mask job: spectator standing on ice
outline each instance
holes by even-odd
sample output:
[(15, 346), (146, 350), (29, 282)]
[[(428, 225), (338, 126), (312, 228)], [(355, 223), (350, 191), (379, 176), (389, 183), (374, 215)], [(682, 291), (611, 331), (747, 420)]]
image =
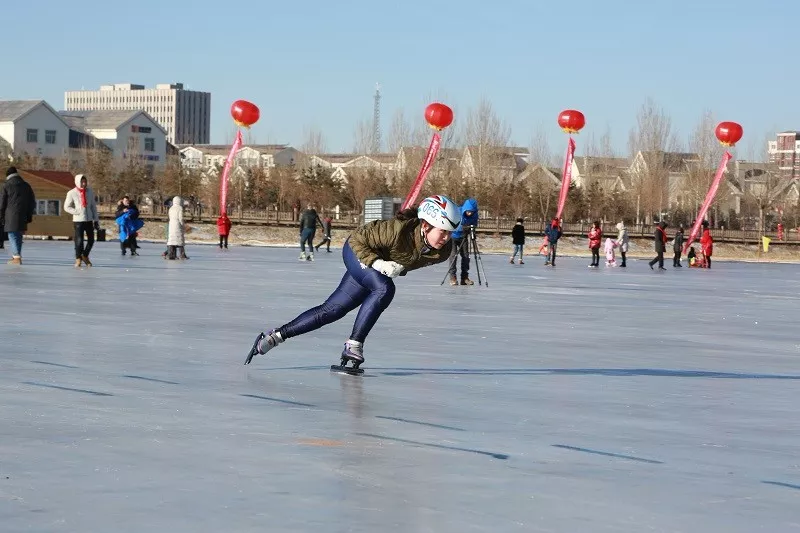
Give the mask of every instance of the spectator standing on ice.
[(648, 263), (652, 271), (652, 269), (657, 262), (661, 271), (666, 270), (664, 267), (664, 254), (666, 250), (667, 237), (665, 230), (667, 223), (663, 221), (656, 226), (654, 233), (654, 246), (656, 254), (655, 258)]
[(189, 259), (185, 252), (185, 227), (183, 213), (183, 201), (179, 196), (175, 196), (169, 209), (168, 216), (169, 220), (168, 225), (168, 238), (167, 242), (168, 248), (168, 259), (173, 260), (178, 258), (183, 259)]
[(705, 264), (706, 268), (711, 268), (711, 258), (713, 251), (713, 239), (709, 228), (709, 224), (707, 220), (703, 220), (702, 225), (703, 229), (700, 241), (702, 251), (705, 258)]
[(144, 224), (139, 218), (139, 210), (127, 195), (118, 202), (115, 218), (119, 228), (121, 254), (126, 256), (126, 250), (130, 248), (131, 256), (138, 256), (137, 232)]
[(218, 229), (219, 239), (219, 248), (227, 250), (228, 248), (228, 239), (231, 227), (232, 227), (232, 222), (226, 214), (223, 214), (217, 219), (216, 224)]
[(558, 242), (562, 235), (562, 231), (558, 219), (554, 218), (545, 229), (545, 233), (549, 247), (548, 254), (545, 265), (555, 266), (555, 262), (557, 250)]
[(36, 199), (32, 188), (17, 172), (16, 167), (9, 167), (6, 172), (6, 180), (0, 191), (0, 222), (3, 226), (0, 230), (8, 232), (10, 250), (12, 257), (7, 263), (13, 265), (22, 265), (22, 255), (23, 235), (32, 219), (36, 209)]
[(681, 260), (682, 248), (684, 244), (684, 229), (682, 225), (678, 228), (673, 241), (673, 250), (674, 254), (673, 261), (673, 267), (682, 267)]
[(602, 231), (599, 221), (594, 221), (593, 225), (588, 234), (588, 244), (592, 254), (592, 263), (588, 266), (591, 268), (598, 268), (600, 259), (599, 251), (601, 246), (602, 236)]
[(70, 190), (67, 194), (64, 206), (66, 212), (72, 215), (74, 228), (75, 267), (79, 268), (83, 262), (87, 267), (93, 266), (89, 258), (95, 240), (94, 231), (100, 229), (99, 222), (99, 215), (93, 190), (88, 187), (88, 181), (85, 175), (79, 173), (75, 178), (76, 187)]
[(525, 241), (525, 228), (523, 222), (524, 222), (523, 218), (517, 218), (516, 222), (511, 232), (513, 248), (513, 253), (509, 264), (514, 264), (517, 253), (519, 253), (519, 263), (520, 265), (524, 264), (523, 257), (523, 252)]
[(620, 251), (621, 261), (620, 267), (626, 267), (626, 255), (628, 251), (629, 247), (629, 237), (627, 229), (625, 226), (624, 222), (620, 222), (615, 226), (618, 231), (617, 243)]

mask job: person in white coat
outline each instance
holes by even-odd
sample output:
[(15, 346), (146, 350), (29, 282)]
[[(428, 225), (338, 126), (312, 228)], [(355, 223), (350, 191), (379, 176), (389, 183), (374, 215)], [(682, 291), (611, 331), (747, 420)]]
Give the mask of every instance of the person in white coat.
[(89, 256), (95, 240), (94, 231), (99, 229), (99, 216), (94, 193), (87, 185), (87, 179), (85, 175), (79, 173), (75, 178), (76, 187), (68, 191), (64, 205), (64, 210), (72, 215), (74, 228), (75, 267), (79, 268), (84, 262), (88, 268), (92, 266)]
[(628, 251), (629, 247), (629, 237), (627, 229), (624, 224), (624, 222), (619, 222), (616, 226), (616, 228), (619, 232), (617, 240), (617, 243), (619, 247), (622, 260), (622, 263), (618, 266), (622, 267), (626, 267), (626, 255)]
[(177, 252), (180, 252), (180, 259), (188, 259), (185, 253), (185, 230), (183, 214), (183, 201), (179, 196), (175, 196), (172, 201), (172, 204), (168, 212), (168, 237), (167, 241), (168, 251), (168, 259), (177, 259)]

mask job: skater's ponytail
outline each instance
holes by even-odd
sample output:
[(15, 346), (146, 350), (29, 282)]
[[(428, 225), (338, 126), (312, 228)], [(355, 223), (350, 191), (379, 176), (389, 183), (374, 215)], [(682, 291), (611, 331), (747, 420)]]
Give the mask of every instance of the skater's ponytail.
[(405, 221), (416, 219), (418, 218), (418, 213), (417, 208), (411, 207), (399, 211), (396, 213), (396, 217), (398, 220)]

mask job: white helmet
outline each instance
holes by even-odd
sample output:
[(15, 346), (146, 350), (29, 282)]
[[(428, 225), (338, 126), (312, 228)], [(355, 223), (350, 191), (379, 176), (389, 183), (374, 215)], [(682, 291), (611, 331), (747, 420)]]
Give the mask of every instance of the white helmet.
[(418, 218), (426, 221), (434, 227), (449, 231), (453, 231), (461, 224), (461, 209), (457, 204), (447, 197), (442, 195), (434, 195), (423, 200), (418, 207)]

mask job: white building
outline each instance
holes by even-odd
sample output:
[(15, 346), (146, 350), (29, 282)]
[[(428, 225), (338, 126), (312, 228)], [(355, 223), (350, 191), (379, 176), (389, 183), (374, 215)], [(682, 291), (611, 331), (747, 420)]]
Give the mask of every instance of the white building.
[(65, 109), (69, 111), (82, 110), (144, 110), (167, 131), (167, 140), (173, 144), (204, 144), (210, 142), (210, 111), (211, 93), (185, 90), (182, 83), (166, 84), (159, 84), (153, 89), (146, 89), (143, 85), (123, 83), (112, 85), (103, 85), (98, 91), (69, 91), (65, 93)]
[(138, 159), (151, 173), (156, 168), (165, 165), (167, 153), (167, 132), (151, 117), (145, 111), (61, 111), (61, 117), (69, 124), (70, 130), (88, 134), (100, 140), (113, 151), (113, 158), (124, 163), (133, 158)]
[[(251, 145), (241, 147), (237, 152), (234, 159), (234, 165), (238, 168), (263, 168), (268, 176), (270, 171), (275, 166), (301, 165), (306, 156), (293, 147), (282, 145)], [(223, 165), (230, 151), (231, 146), (227, 145), (188, 145), (178, 146), (182, 160), (182, 164), (185, 168), (200, 169), (207, 175), (216, 175)]]
[(800, 132), (795, 131), (779, 132), (775, 141), (768, 141), (768, 150), (770, 161), (778, 166), (782, 177), (796, 180), (800, 179)]
[(54, 161), (68, 156), (69, 127), (65, 120), (49, 105), (44, 100), (14, 100), (10, 101), (0, 101), (0, 151), (8, 155), (38, 157), (42, 159), (44, 168), (51, 168)]

